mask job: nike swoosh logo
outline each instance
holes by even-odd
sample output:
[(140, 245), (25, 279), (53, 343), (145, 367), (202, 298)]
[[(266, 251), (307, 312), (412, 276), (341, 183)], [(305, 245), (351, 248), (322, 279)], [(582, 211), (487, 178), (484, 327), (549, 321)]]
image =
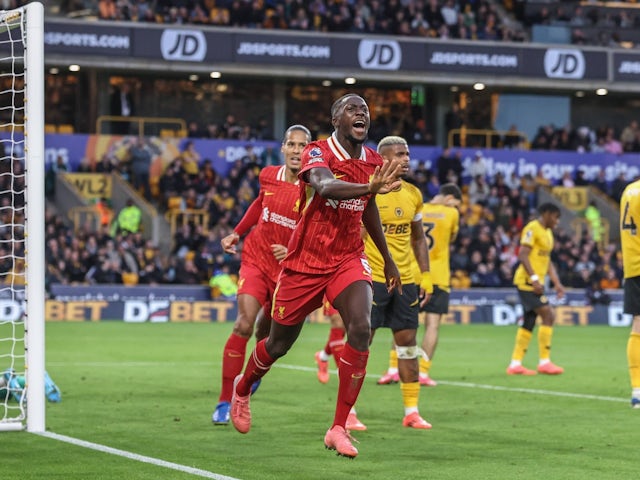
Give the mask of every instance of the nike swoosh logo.
[(417, 305), (419, 303), (419, 299), (417, 299), (409, 305), (412, 306), (410, 307)]
[(228, 357), (237, 358), (242, 356), (243, 355), (233, 352), (228, 352)]
[(275, 193), (276, 192), (272, 192), (266, 191), (265, 194), (265, 196), (274, 195)]
[(336, 174), (333, 176), (337, 179), (343, 178), (346, 174)]
[(351, 377), (353, 379), (362, 379), (364, 376), (364, 374), (352, 374)]

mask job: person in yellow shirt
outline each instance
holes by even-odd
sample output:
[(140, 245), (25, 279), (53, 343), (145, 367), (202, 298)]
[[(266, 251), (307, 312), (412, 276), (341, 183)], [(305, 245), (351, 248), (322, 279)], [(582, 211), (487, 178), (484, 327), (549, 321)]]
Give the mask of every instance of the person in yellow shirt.
[[(448, 183), (441, 186), (437, 195), (429, 202), (424, 204), (422, 210), (422, 224), (429, 251), (430, 270), (434, 288), (431, 300), (419, 309), (426, 313), (425, 320), (425, 330), (421, 346), (421, 357), (419, 363), (419, 381), (421, 386), (436, 386), (437, 382), (428, 375), (438, 340), (439, 326), (443, 317), (448, 313), (451, 274), (450, 269), (450, 245), (456, 238), (459, 226), (459, 210), (462, 200), (462, 194), (460, 189), (455, 183)], [(389, 355), (389, 366), (387, 372), (378, 380), (379, 385), (398, 382), (397, 354), (393, 347)]]
[[(419, 322), (419, 306), (427, 303), (433, 290), (429, 265), (429, 257), (427, 243), (422, 228), (422, 195), (419, 189), (402, 179), (401, 187), (384, 195), (377, 196), (376, 201), (387, 245), (401, 275), (402, 291), (389, 290), (385, 284), (384, 261), (371, 238), (367, 236), (365, 240), (365, 252), (372, 270), (373, 286), (373, 304), (371, 316), (371, 342), (377, 328), (391, 328), (398, 358), (399, 378), (404, 408), (403, 426), (416, 429), (431, 429), (431, 424), (420, 415), (418, 407), (420, 386), (419, 379), (419, 350), (416, 339)], [(405, 139), (397, 136), (387, 136), (378, 143), (378, 152), (388, 161), (400, 161), (402, 166), (402, 175), (406, 176), (409, 171), (409, 148)], [(414, 265), (417, 261), (421, 274), (417, 282)]]
[[(554, 313), (544, 293), (544, 284), (547, 273), (555, 287), (558, 298), (563, 298), (565, 291), (550, 257), (554, 244), (553, 230), (558, 223), (561, 213), (559, 207), (552, 203), (544, 203), (538, 207), (538, 218), (528, 223), (521, 232), (519, 258), (520, 264), (516, 270), (513, 282), (518, 291), (523, 310), (523, 318), (516, 335), (515, 344), (510, 363), (506, 371), (508, 375), (534, 375), (538, 373), (552, 375), (562, 374), (564, 369), (551, 362), (550, 354), (554, 320)], [(538, 316), (542, 319), (538, 332), (539, 363), (536, 371), (523, 366), (522, 361), (527, 351)]]
[(640, 409), (640, 239), (637, 222), (640, 222), (640, 180), (636, 180), (628, 185), (624, 190), (620, 202), (620, 230), (624, 277), (624, 313), (632, 315), (632, 324), (627, 346), (627, 358), (632, 391), (631, 406), (635, 409)]

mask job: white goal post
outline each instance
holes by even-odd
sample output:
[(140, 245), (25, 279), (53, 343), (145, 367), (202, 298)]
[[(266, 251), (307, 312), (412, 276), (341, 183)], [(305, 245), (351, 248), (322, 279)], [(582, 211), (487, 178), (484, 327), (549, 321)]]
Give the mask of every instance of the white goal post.
[[(0, 11), (0, 431), (26, 429), (31, 432), (45, 432), (45, 344), (44, 340), (45, 264), (44, 246), (45, 230), (45, 201), (44, 194), (45, 172), (44, 141), (44, 11), (42, 3), (34, 2), (14, 10)], [(16, 390), (17, 378), (24, 380), (24, 390)]]

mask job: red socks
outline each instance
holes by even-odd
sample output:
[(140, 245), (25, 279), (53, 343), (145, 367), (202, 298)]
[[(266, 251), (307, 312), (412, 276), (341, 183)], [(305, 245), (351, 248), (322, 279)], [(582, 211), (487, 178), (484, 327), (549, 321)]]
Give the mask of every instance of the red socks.
[(226, 343), (223, 351), (222, 368), (222, 389), (219, 397), (219, 401), (231, 402), (233, 382), (236, 376), (241, 373), (244, 365), (247, 344), (249, 339), (241, 337), (232, 333)]
[(257, 343), (255, 348), (251, 354), (247, 363), (242, 380), (237, 385), (236, 391), (239, 396), (246, 396), (250, 394), (251, 386), (268, 372), (271, 366), (276, 361), (267, 353), (265, 345), (267, 339), (263, 339)]
[(334, 358), (336, 365), (339, 366), (340, 365), (339, 360), (345, 345), (344, 337), (346, 333), (343, 328), (331, 328), (330, 331), (329, 338), (325, 351), (328, 355), (332, 354)]
[(341, 356), (338, 369), (339, 379), (339, 385), (335, 417), (333, 425), (338, 425), (344, 427), (350, 410), (356, 402), (366, 374), (366, 367), (369, 354), (368, 350), (363, 352), (357, 351), (347, 343), (344, 347)]

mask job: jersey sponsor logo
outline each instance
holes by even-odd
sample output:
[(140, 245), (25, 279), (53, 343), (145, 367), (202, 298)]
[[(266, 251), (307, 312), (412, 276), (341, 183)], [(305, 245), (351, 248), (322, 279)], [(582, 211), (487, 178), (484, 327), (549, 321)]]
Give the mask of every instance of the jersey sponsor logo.
[(586, 66), (586, 62), (583, 54), (580, 50), (574, 49), (549, 49), (545, 52), (544, 59), (544, 70), (547, 78), (580, 79), (584, 77)]
[[(297, 220), (289, 218), (285, 216), (275, 212), (270, 211), (268, 207), (265, 207), (262, 212), (262, 221), (265, 223), (271, 223), (288, 228), (294, 230), (297, 223)], [(299, 199), (298, 204), (299, 206)]]
[(165, 29), (162, 34), (160, 42), (162, 57), (166, 60), (191, 61), (203, 61), (207, 52), (207, 43), (203, 32), (196, 30)]
[(339, 201), (331, 199), (328, 199), (325, 204), (325, 206), (329, 206), (333, 208), (333, 209), (337, 209), (339, 204)]
[(361, 40), (358, 49), (358, 60), (361, 68), (365, 69), (388, 70), (399, 70), (402, 60), (402, 50), (400, 45), (397, 41), (389, 40), (375, 40), (368, 39)]
[(312, 157), (318, 157), (322, 155), (322, 151), (320, 148), (316, 147), (311, 150), (310, 149), (309, 156)]
[(408, 222), (403, 224), (383, 224), (383, 233), (386, 235), (403, 235), (411, 232), (411, 226)]

